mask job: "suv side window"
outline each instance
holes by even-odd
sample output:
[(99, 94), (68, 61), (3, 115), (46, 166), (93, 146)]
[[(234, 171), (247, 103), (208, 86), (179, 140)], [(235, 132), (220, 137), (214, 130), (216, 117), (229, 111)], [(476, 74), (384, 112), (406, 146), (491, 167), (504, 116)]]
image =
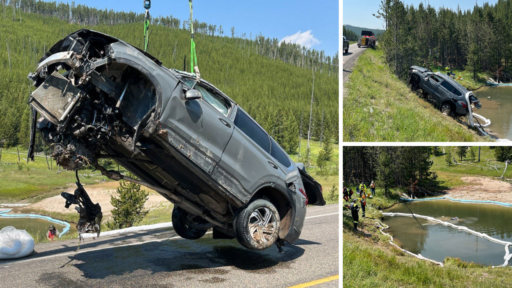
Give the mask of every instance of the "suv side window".
[(454, 94), (458, 96), (462, 96), (462, 94), (458, 89), (454, 89), (453, 92)]
[(291, 163), (288, 157), (284, 151), (282, 149), (274, 140), (275, 139), (270, 138), (271, 140), (271, 156), (273, 157), (284, 166), (286, 167), (290, 167)]
[(454, 88), (455, 87), (446, 81), (444, 81), (441, 83), (441, 87), (442, 86), (450, 92), (452, 92)]
[(268, 153), (270, 153), (270, 144), (269, 137), (266, 132), (257, 125), (241, 108), (237, 109), (237, 114), (234, 123), (238, 128)]
[[(228, 116), (231, 105), (227, 99), (210, 89), (205, 87), (198, 83), (194, 88), (202, 94), (202, 98), (208, 103), (225, 116)], [(184, 79), (184, 82), (190, 87), (194, 86), (195, 80), (189, 79)]]
[(438, 83), (444, 80), (442, 80), (442, 79), (435, 75), (433, 75), (432, 74), (431, 79)]

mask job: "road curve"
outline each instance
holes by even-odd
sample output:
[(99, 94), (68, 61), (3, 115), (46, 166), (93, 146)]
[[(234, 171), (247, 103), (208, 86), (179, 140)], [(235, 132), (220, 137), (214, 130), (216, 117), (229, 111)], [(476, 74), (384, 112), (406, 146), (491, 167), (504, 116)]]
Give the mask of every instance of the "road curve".
[(86, 240), (75, 255), (77, 240), (68, 240), (49, 243), (37, 244), (34, 254), (25, 258), (11, 261), (0, 261), (0, 277), (2, 284), (11, 287), (53, 287), (57, 286), (76, 287), (161, 287), (287, 287), (318, 280), (320, 287), (339, 287), (339, 265), (339, 204), (334, 204), (321, 207), (309, 207), (301, 238), (293, 245), (287, 245), (283, 254), (278, 253), (277, 248), (273, 247), (261, 252), (251, 251), (241, 247), (236, 240), (214, 240), (209, 233), (201, 239), (193, 241), (182, 239), (171, 229), (102, 237), (96, 240)]
[(359, 56), (367, 49), (366, 47), (360, 48), (357, 47), (357, 43), (356, 43), (349, 46), (349, 53), (345, 54), (344, 52), (343, 57), (343, 82), (346, 83), (351, 72)]

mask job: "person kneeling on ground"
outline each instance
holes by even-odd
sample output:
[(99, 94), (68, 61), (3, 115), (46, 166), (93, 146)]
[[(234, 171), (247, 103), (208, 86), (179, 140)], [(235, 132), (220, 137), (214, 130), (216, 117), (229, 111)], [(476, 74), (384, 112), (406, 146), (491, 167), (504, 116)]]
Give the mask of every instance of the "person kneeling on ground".
[(57, 237), (58, 236), (58, 232), (55, 227), (56, 226), (51, 225), (50, 227), (49, 225), (49, 229), (47, 234), (47, 238), (49, 241), (53, 241), (55, 237)]

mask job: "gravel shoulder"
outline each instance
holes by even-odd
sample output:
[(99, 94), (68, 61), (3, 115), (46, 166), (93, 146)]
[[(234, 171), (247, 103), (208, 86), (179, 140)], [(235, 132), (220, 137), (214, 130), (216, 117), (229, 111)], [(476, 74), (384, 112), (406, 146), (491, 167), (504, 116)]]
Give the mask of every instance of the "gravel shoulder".
[(495, 201), (512, 204), (512, 185), (509, 183), (487, 177), (461, 177), (461, 180), (469, 184), (468, 185), (457, 187), (447, 191), (446, 195), (455, 199), (472, 200), (486, 200)]

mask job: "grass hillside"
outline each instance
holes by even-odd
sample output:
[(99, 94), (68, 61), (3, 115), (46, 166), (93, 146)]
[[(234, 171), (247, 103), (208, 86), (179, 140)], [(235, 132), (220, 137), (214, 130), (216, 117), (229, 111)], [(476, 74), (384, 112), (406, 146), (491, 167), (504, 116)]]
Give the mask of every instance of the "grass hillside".
[[(300, 126), (302, 118), (303, 135), (307, 133), (313, 80), (313, 72), (306, 67), (316, 65), (315, 80), (315, 98), (313, 110), (313, 137), (318, 138), (323, 128), (332, 131), (331, 135), (338, 135), (338, 72), (332, 65), (321, 62), (304, 63), (303, 68), (270, 57), (274, 52), (285, 56), (289, 51), (274, 51), (271, 43), (265, 40), (256, 40), (214, 36), (198, 33), (195, 38), (199, 66), (202, 77), (216, 86), (237, 102), (254, 118), (290, 153), (296, 152)], [(52, 45), (70, 33), (83, 28), (89, 28), (112, 35), (138, 47), (142, 47), (142, 23), (87, 26), (74, 24), (55, 18), (16, 11), (16, 20), (12, 21), (12, 7), (3, 7), (7, 13), (0, 13), (0, 109), (0, 142), (5, 141), (9, 146), (20, 144), (26, 147), (28, 136), (29, 110), (26, 102), (33, 88), (27, 78), (28, 73), (34, 71), (39, 60)], [(164, 66), (170, 68), (183, 69), (184, 56), (186, 55), (188, 66), (190, 59), (190, 31), (167, 27), (160, 25), (151, 25), (149, 53), (161, 60)], [(285, 139), (297, 139), (290, 144)], [(287, 134), (293, 134), (291, 138)]]
[(432, 104), (422, 99), (410, 90), (406, 84), (393, 75), (384, 60), (383, 51), (377, 47), (376, 49), (368, 49), (360, 56), (347, 84), (348, 96), (343, 99), (343, 140), (351, 142), (435, 142), (490, 141), (490, 139), (482, 137), (472, 130), (456, 122), (453, 118), (442, 115)]

